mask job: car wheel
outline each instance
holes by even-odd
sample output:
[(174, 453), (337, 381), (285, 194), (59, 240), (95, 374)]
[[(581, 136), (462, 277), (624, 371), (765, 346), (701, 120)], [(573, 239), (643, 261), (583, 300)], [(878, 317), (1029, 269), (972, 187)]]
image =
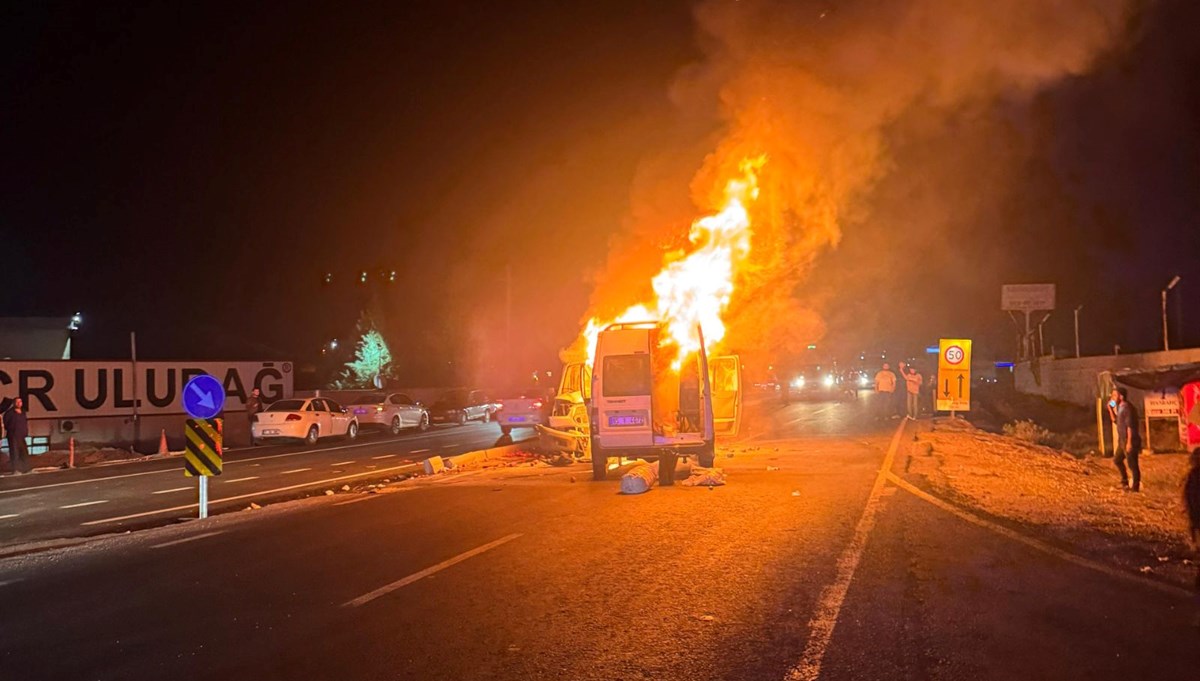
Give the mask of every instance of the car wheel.
[(356, 439), (358, 432), (358, 426), (357, 422), (352, 421), (347, 428), (346, 437), (348, 440), (352, 440)]
[(307, 445), (313, 445), (318, 441), (319, 437), (319, 431), (317, 425), (312, 425), (309, 430), (303, 442)]
[(419, 430), (423, 432), (429, 429), (430, 423), (430, 418), (427, 412), (426, 413), (422, 413), (419, 425)]
[(468, 421), (467, 416), (465, 412), (460, 412), (458, 416), (458, 420), (457, 421), (460, 426), (466, 425), (467, 421)]
[(400, 434), (401, 430), (401, 425), (400, 418), (397, 416), (392, 419), (390, 430), (393, 436)]
[(511, 426), (507, 426), (503, 425), (500, 428), (500, 429), (503, 435), (508, 435), (510, 434), (512, 429)]

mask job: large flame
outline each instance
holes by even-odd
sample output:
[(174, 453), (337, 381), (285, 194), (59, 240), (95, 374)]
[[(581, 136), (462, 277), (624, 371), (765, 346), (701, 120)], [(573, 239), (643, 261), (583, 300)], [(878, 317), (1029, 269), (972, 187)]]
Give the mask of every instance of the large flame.
[(696, 332), (697, 324), (703, 330), (705, 350), (712, 350), (725, 336), (726, 328), (722, 318), (734, 291), (735, 275), (746, 262), (751, 249), (751, 223), (749, 207), (759, 196), (758, 172), (766, 161), (765, 155), (743, 160), (739, 165), (740, 176), (728, 180), (724, 189), (724, 205), (718, 212), (700, 218), (692, 223), (689, 233), (690, 247), (666, 254), (662, 270), (651, 281), (655, 298), (652, 303), (632, 305), (620, 314), (605, 322), (594, 316), (588, 320), (582, 333), (590, 364), (594, 361), (596, 340), (600, 331), (614, 322), (662, 321), (666, 324), (667, 338), (663, 340), (677, 346), (679, 351), (672, 365), (677, 371), (685, 359), (700, 349), (700, 340)]

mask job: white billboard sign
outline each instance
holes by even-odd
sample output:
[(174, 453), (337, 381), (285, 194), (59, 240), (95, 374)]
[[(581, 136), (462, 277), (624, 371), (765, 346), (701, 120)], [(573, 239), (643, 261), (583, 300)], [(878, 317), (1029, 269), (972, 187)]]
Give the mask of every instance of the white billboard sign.
[(1007, 311), (1049, 311), (1055, 309), (1056, 288), (1054, 284), (1011, 284), (1002, 286), (1001, 309)]
[(137, 413), (143, 416), (184, 414), (181, 390), (193, 376), (210, 374), (221, 382), (227, 395), (225, 412), (244, 411), (245, 398), (253, 388), (258, 387), (268, 402), (291, 397), (294, 388), (291, 362), (164, 362), (160, 361), (138, 362), (135, 371), (133, 363), (128, 361), (0, 361), (0, 411), (8, 409), (13, 398), (22, 397), (30, 419), (53, 419), (133, 415), (136, 405)]

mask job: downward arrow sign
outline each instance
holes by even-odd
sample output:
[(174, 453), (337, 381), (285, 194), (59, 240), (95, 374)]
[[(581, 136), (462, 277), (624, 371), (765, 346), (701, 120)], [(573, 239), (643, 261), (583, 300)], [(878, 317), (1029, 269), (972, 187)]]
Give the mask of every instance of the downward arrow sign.
[(947, 378), (944, 382), (944, 397), (948, 398), (950, 394), (949, 383), (949, 379)]
[(200, 407), (201, 406), (207, 409), (213, 409), (215, 405), (211, 393), (201, 390), (194, 382), (190, 386), (194, 394), (198, 395)]

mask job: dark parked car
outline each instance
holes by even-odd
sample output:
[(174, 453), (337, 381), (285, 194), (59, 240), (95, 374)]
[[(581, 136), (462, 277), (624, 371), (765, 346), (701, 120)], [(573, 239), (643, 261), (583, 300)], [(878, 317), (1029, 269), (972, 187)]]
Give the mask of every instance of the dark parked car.
[(457, 389), (446, 392), (429, 408), (430, 421), (434, 424), (442, 424), (451, 423), (463, 425), (469, 421), (476, 420), (486, 423), (490, 421), (494, 409), (494, 405), (482, 390), (473, 390)]

